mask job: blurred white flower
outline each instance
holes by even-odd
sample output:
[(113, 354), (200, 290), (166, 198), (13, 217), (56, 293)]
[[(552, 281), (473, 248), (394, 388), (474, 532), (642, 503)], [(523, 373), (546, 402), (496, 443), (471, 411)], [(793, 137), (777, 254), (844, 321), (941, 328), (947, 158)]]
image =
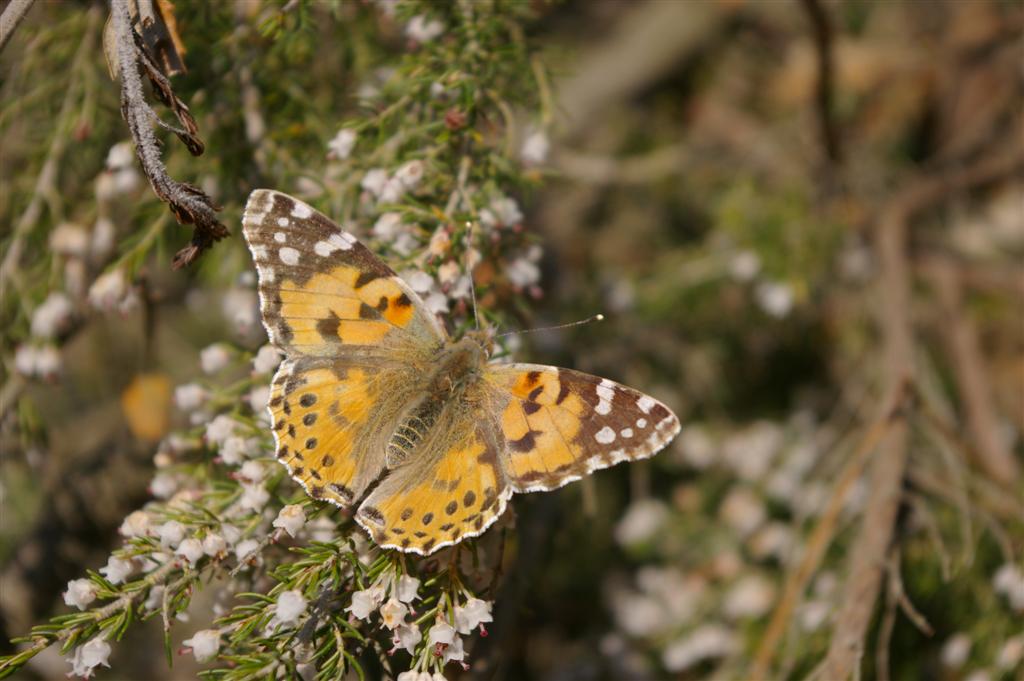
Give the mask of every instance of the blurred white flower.
[(390, 204), (399, 202), (405, 192), (406, 186), (396, 177), (390, 177), (384, 184), (379, 193), (378, 197), (380, 202), (386, 204)]
[(151, 527), (151, 520), (149, 515), (145, 511), (137, 510), (128, 515), (122, 523), (119, 529), (119, 533), (125, 537), (136, 537), (148, 535)]
[(460, 634), (469, 634), (481, 624), (494, 621), (491, 614), (492, 603), (478, 598), (471, 598), (462, 606), (456, 606), (454, 612), (455, 627)]
[(434, 279), (428, 274), (420, 270), (405, 270), (400, 275), (414, 291), (421, 294), (430, 291), (434, 286)]
[(747, 487), (732, 487), (719, 507), (719, 516), (731, 527), (743, 536), (750, 534), (763, 523), (767, 515), (766, 509), (758, 496)]
[(703, 426), (699, 424), (695, 424), (684, 429), (680, 435), (679, 442), (684, 460), (693, 467), (699, 470), (704, 470), (716, 461), (717, 455), (715, 444)]
[(98, 570), (107, 580), (113, 584), (120, 584), (125, 582), (127, 578), (135, 569), (135, 565), (132, 560), (120, 558), (115, 556), (110, 556), (107, 561), (106, 565)]
[(428, 633), (428, 641), (430, 645), (442, 644), (449, 645), (456, 639), (456, 630), (451, 626), (445, 622), (439, 621), (432, 626)]
[(550, 149), (550, 141), (545, 131), (538, 129), (528, 133), (522, 145), (520, 152), (520, 156), (523, 162), (527, 165), (538, 165), (544, 163), (547, 159)]
[(1012, 609), (1016, 612), (1024, 611), (1024, 573), (1019, 566), (1012, 563), (1004, 563), (997, 571), (993, 577), (992, 583), (995, 591), (1006, 597)]
[(398, 578), (395, 588), (395, 595), (398, 600), (405, 603), (411, 603), (417, 598), (417, 592), (421, 582), (417, 578), (407, 575), (403, 575)]
[(772, 521), (761, 528), (752, 536), (749, 542), (751, 553), (757, 558), (761, 560), (769, 558), (774, 558), (784, 563), (789, 556), (795, 544), (795, 537), (790, 527), (780, 521)]
[(237, 424), (230, 416), (222, 414), (214, 418), (207, 426), (205, 432), (206, 440), (211, 444), (218, 445), (225, 444), (228, 439), (233, 436)]
[(259, 542), (254, 539), (246, 539), (238, 542), (235, 546), (235, 554), (236, 560), (240, 562), (247, 561), (252, 561), (258, 557)]
[(51, 233), (49, 239), (49, 246), (55, 252), (61, 255), (75, 257), (84, 257), (89, 251), (89, 234), (83, 226), (75, 223), (64, 222), (58, 225)]
[(752, 481), (761, 479), (770, 468), (783, 442), (783, 429), (777, 424), (770, 421), (758, 421), (727, 437), (722, 446), (724, 459), (742, 479)]
[(428, 246), (428, 251), (431, 255), (438, 256), (443, 256), (449, 251), (451, 244), (451, 238), (447, 228), (443, 224), (436, 229), (431, 237)]
[(295, 537), (306, 523), (306, 518), (303, 507), (297, 504), (290, 504), (283, 507), (273, 522), (273, 527), (284, 529), (290, 536)]
[(965, 681), (991, 681), (991, 676), (987, 670), (983, 669), (979, 669), (971, 672), (962, 680)]
[(307, 601), (299, 590), (287, 590), (280, 594), (275, 605), (275, 610), (274, 619), (278, 622), (285, 625), (292, 625), (296, 624), (299, 618), (305, 613), (307, 605)]
[(236, 332), (245, 335), (257, 325), (259, 318), (259, 300), (256, 292), (248, 288), (232, 287), (225, 292), (221, 299), (221, 305), (222, 313)]
[(187, 560), (191, 566), (195, 566), (204, 554), (203, 546), (201, 541), (193, 537), (190, 537), (185, 539), (179, 544), (175, 554)]
[(97, 587), (91, 580), (84, 578), (68, 581), (67, 589), (63, 594), (63, 598), (66, 605), (76, 607), (80, 610), (84, 610), (87, 606), (95, 600), (97, 596)]
[(408, 607), (396, 598), (392, 597), (380, 608), (380, 612), (383, 624), (389, 629), (393, 630), (401, 624), (404, 624), (404, 619), (409, 611)]
[(213, 557), (220, 556), (226, 552), (227, 546), (227, 542), (221, 535), (214, 533), (209, 533), (204, 538), (202, 542), (203, 552), (207, 555)]
[(60, 292), (51, 292), (41, 305), (34, 310), (31, 321), (31, 331), (32, 335), (43, 338), (52, 338), (68, 327), (73, 310), (71, 300), (64, 294)]
[(169, 520), (161, 525), (157, 532), (161, 545), (171, 548), (175, 548), (185, 538), (186, 529), (184, 525), (178, 521), (174, 520)]
[(281, 361), (281, 354), (279, 350), (272, 345), (268, 344), (261, 346), (253, 360), (253, 371), (257, 374), (268, 374), (272, 372), (277, 368)]
[(67, 676), (73, 675), (83, 678), (90, 678), (97, 666), (110, 666), (108, 660), (111, 653), (111, 647), (107, 641), (100, 636), (96, 636), (84, 644), (77, 646), (67, 660), (72, 666), (72, 670)]
[(135, 156), (133, 145), (130, 141), (125, 140), (114, 144), (109, 150), (107, 155), (105, 164), (107, 169), (112, 170), (118, 170), (129, 167), (133, 167)]
[(402, 623), (394, 630), (393, 641), (396, 648), (404, 649), (411, 654), (414, 653), (416, 647), (423, 638), (420, 629), (413, 623)]
[(954, 670), (961, 668), (968, 658), (972, 647), (972, 642), (970, 638), (967, 634), (960, 632), (950, 637), (942, 646), (940, 658), (943, 666)]
[(328, 143), (329, 157), (334, 159), (343, 160), (349, 157), (357, 139), (357, 134), (355, 130), (351, 128), (342, 128), (338, 132)]
[(395, 173), (394, 178), (407, 190), (411, 190), (417, 186), (424, 176), (425, 166), (422, 160), (415, 159), (407, 162), (400, 166)]
[(228, 346), (222, 343), (216, 343), (206, 347), (200, 351), (200, 364), (203, 372), (209, 374), (213, 374), (224, 368), (229, 364), (231, 356)]
[(155, 497), (159, 499), (168, 499), (179, 489), (179, 482), (177, 476), (172, 473), (161, 472), (156, 474), (150, 483), (149, 488), (149, 492)]
[(257, 484), (242, 484), (242, 494), (238, 502), (240, 507), (247, 510), (255, 512), (261, 511), (270, 500), (270, 495), (264, 486)]
[(625, 513), (616, 526), (614, 532), (615, 539), (620, 545), (629, 546), (643, 543), (651, 540), (664, 524), (668, 517), (668, 509), (664, 503), (656, 499), (649, 498), (635, 501), (626, 509)]
[(400, 232), (404, 230), (404, 226), (401, 221), (401, 215), (396, 212), (388, 212), (381, 215), (375, 223), (371, 231), (377, 237), (384, 240), (393, 240)]
[(442, 293), (436, 291), (429, 294), (424, 301), (427, 308), (432, 312), (436, 314), (441, 314), (449, 312), (449, 307), (448, 298)]
[(183, 645), (191, 649), (196, 661), (202, 663), (210, 661), (216, 657), (220, 648), (220, 631), (212, 628), (195, 632), (191, 638), (183, 641)]
[(366, 172), (361, 182), (361, 187), (365, 190), (375, 196), (379, 196), (385, 185), (388, 179), (387, 171), (379, 168), (375, 168)]
[(179, 409), (185, 412), (191, 412), (201, 407), (209, 395), (208, 391), (201, 386), (195, 383), (188, 383), (176, 387), (174, 393), (174, 400)]
[(352, 613), (357, 619), (366, 620), (373, 611), (377, 609), (384, 597), (384, 590), (380, 585), (375, 585), (367, 589), (357, 591), (353, 593), (351, 604), (344, 610)]
[(439, 37), (444, 31), (444, 26), (438, 19), (429, 19), (424, 15), (420, 14), (411, 18), (405, 28), (405, 32), (406, 36), (417, 43), (423, 44), (431, 41)]
[(254, 460), (250, 460), (243, 464), (238, 472), (238, 476), (242, 479), (253, 483), (262, 481), (266, 475), (267, 469), (262, 461)]
[(116, 235), (116, 227), (113, 221), (106, 217), (99, 216), (93, 226), (89, 246), (90, 254), (94, 261), (101, 261), (111, 254), (114, 250)]
[(791, 287), (786, 283), (770, 281), (759, 283), (755, 290), (755, 295), (758, 303), (764, 312), (773, 317), (782, 318), (788, 315), (794, 304), (794, 295)]
[(126, 274), (122, 268), (116, 268), (106, 272), (98, 277), (91, 285), (88, 294), (88, 300), (93, 307), (102, 312), (117, 311), (123, 314), (134, 308), (137, 303), (137, 297), (134, 291), (130, 290)]
[(480, 221), (484, 226), (489, 228), (514, 226), (522, 222), (523, 215), (516, 201), (511, 198), (500, 195), (493, 198), (489, 203), (488, 207), (480, 211)]
[(1016, 668), (1024, 658), (1024, 633), (1010, 638), (1005, 641), (998, 654), (995, 663), (997, 668), (1001, 670), (1011, 670)]
[[(255, 442), (238, 436), (231, 436), (224, 440), (219, 451), (219, 455), (224, 462), (233, 465), (239, 465), (244, 459), (246, 453), (256, 446)], [(207, 438), (211, 439), (208, 433)]]
[(746, 575), (739, 580), (729, 590), (725, 597), (722, 608), (723, 614), (730, 619), (756, 618), (765, 614), (772, 606), (775, 596), (775, 588), (773, 583), (766, 578), (759, 575)]
[(443, 285), (452, 284), (459, 276), (461, 269), (459, 265), (454, 261), (449, 260), (440, 266), (438, 270), (438, 281)]
[(51, 345), (37, 346), (25, 344), (18, 347), (15, 353), (14, 364), (17, 372), (28, 377), (34, 376), (47, 377), (53, 376), (59, 372), (61, 365), (61, 355), (55, 346)]
[(810, 600), (799, 605), (797, 610), (798, 618), (801, 626), (805, 631), (810, 632), (818, 630), (828, 619), (832, 611), (832, 607), (827, 601), (821, 600)]
[(737, 640), (734, 633), (720, 625), (714, 624), (707, 624), (697, 629), (686, 636), (668, 645), (664, 650), (662, 656), (662, 661), (666, 669), (671, 672), (679, 672), (688, 669), (705, 660), (727, 656), (734, 652), (737, 647)]
[(539, 282), (540, 278), (540, 269), (538, 265), (527, 258), (523, 257), (518, 257), (510, 262), (507, 266), (505, 272), (510, 282), (515, 286), (521, 288), (527, 288)]
[(761, 262), (759, 257), (756, 252), (748, 250), (743, 250), (738, 252), (730, 259), (728, 266), (730, 275), (736, 280), (742, 282), (749, 282), (760, 272), (761, 266)]
[(258, 418), (269, 418), (266, 411), (268, 407), (271, 393), (271, 389), (269, 385), (260, 385), (253, 388), (250, 392), (248, 398), (249, 405)]

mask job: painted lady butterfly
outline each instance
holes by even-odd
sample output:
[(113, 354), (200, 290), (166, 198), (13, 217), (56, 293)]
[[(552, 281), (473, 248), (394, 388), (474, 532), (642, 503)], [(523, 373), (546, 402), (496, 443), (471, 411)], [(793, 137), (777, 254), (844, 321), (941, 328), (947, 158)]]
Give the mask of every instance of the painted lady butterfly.
[(277, 456), (312, 497), (346, 508), (359, 505), (354, 517), (380, 546), (424, 555), (485, 531), (504, 511), (512, 493), (554, 490), (598, 469), (651, 456), (665, 446), (681, 429), (677, 417), (658, 400), (608, 380), (567, 369), (539, 365), (488, 363), (487, 341), (477, 332), (453, 341), (413, 290), (370, 251), (332, 221), (300, 201), (272, 190), (253, 191), (243, 216), (244, 233), (257, 265), (262, 315), (270, 340), (287, 355), (273, 380), (270, 407)]

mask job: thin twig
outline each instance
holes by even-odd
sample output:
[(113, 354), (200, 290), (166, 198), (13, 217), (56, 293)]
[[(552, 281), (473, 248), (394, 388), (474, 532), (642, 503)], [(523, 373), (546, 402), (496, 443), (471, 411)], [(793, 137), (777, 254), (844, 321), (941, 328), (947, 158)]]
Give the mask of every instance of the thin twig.
[(811, 21), (818, 62), (818, 69), (816, 89), (816, 105), (818, 124), (826, 157), (833, 163), (840, 163), (842, 159), (842, 150), (834, 113), (833, 97), (834, 83), (833, 44), (833, 31), (826, 12), (818, 0), (801, 0), (801, 4)]
[(0, 53), (2, 51), (25, 16), (33, 4), (35, 0), (11, 0), (0, 15)]

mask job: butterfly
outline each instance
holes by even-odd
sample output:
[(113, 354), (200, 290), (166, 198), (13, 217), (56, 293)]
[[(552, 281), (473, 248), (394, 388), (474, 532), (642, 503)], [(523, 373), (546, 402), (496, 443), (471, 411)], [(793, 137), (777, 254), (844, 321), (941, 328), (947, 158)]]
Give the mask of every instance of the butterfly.
[(349, 233), (310, 206), (283, 193), (262, 189), (251, 193), (243, 214), (243, 230), (258, 271), (262, 319), (272, 343), (286, 355), (272, 382), (269, 405), (276, 455), (311, 497), (355, 510), (354, 517), (379, 546), (425, 555), (482, 533), (502, 515), (514, 493), (552, 490), (616, 463), (649, 457), (665, 447), (680, 430), (679, 419), (660, 401), (612, 381), (564, 368), (530, 364), (488, 362), (488, 340), (478, 331), (454, 340), (406, 282)]

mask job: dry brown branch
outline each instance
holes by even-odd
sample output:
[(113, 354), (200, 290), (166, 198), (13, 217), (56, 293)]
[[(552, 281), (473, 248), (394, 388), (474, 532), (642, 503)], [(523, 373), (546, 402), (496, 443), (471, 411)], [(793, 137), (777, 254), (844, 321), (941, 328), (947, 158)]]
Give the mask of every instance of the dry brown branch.
[(1020, 467), (1009, 448), (999, 436), (1000, 428), (978, 341), (978, 333), (972, 320), (964, 311), (963, 296), (955, 265), (947, 260), (935, 259), (931, 262), (930, 279), (937, 296), (943, 317), (944, 338), (965, 412), (967, 427), (974, 444), (971, 450), (977, 463), (993, 480), (1008, 487), (1012, 486), (1020, 477)]
[[(907, 460), (907, 423), (901, 418), (886, 433), (870, 472), (870, 494), (860, 529), (852, 547), (848, 575), (830, 646), (822, 667), (822, 678), (845, 681), (859, 666), (868, 626), (876, 605), (902, 492)], [(1012, 155), (987, 158), (958, 172), (942, 175), (926, 175), (909, 184), (884, 207), (876, 224), (875, 247), (879, 259), (881, 300), (879, 319), (883, 340), (883, 367), (890, 383), (887, 394), (895, 394), (912, 375), (914, 346), (910, 300), (910, 274), (905, 251), (906, 238), (910, 219), (918, 212), (939, 202), (953, 192), (989, 182), (1018, 170), (1024, 160), (1024, 153), (1014, 149)]]
[(834, 84), (833, 41), (833, 32), (825, 9), (818, 0), (799, 0), (811, 22), (817, 56), (818, 66), (816, 89), (816, 111), (820, 135), (827, 159), (834, 163), (842, 162), (842, 150), (837, 125), (834, 114), (833, 98)]
[(0, 51), (2, 51), (25, 16), (34, 3), (34, 0), (11, 0), (0, 14)]

